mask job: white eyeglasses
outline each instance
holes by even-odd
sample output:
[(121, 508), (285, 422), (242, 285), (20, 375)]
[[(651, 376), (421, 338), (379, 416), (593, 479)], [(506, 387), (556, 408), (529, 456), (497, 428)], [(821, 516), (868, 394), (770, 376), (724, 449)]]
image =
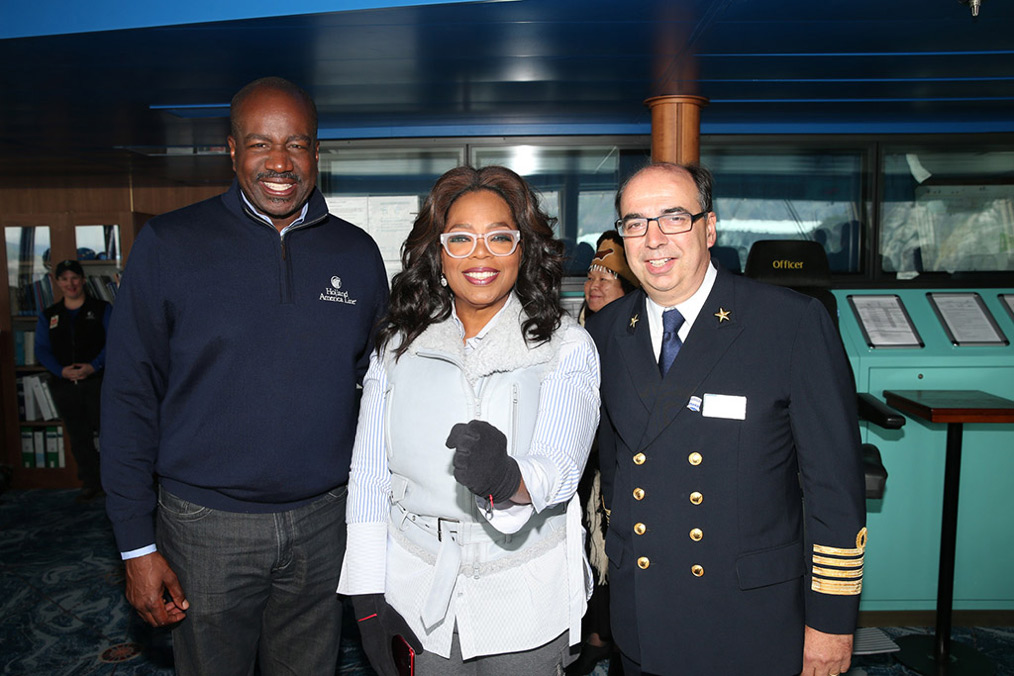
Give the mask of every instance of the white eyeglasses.
[(444, 233), (440, 234), (440, 241), (447, 254), (454, 258), (464, 258), (470, 256), (475, 250), (478, 240), (482, 239), (488, 252), (495, 256), (508, 256), (514, 253), (520, 240), (521, 234), (519, 230), (497, 230), (481, 234), (463, 231)]

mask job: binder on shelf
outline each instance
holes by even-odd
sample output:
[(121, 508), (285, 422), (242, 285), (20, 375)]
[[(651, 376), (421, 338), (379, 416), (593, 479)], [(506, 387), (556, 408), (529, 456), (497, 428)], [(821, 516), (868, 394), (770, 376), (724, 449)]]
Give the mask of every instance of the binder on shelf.
[(46, 468), (60, 468), (59, 460), (58, 437), (61, 431), (57, 426), (49, 426), (45, 428), (46, 450)]
[(40, 419), (40, 413), (34, 391), (33, 382), (36, 376), (25, 376), (21, 378), (24, 399), (25, 411), (24, 420), (29, 421), (35, 421)]
[(58, 446), (57, 450), (58, 456), (58, 467), (62, 468), (66, 467), (65, 439), (62, 428), (58, 426), (58, 438), (57, 436)]
[(40, 468), (45, 468), (45, 456), (46, 448), (45, 429), (41, 427), (32, 428), (33, 438), (33, 442), (35, 461), (35, 467)]
[(35, 330), (24, 330), (24, 351), (25, 365), (37, 365), (38, 363), (35, 352)]
[(23, 426), (20, 429), (22, 457), (22, 466), (26, 468), (35, 468), (35, 455), (33, 429), (29, 427)]
[(60, 419), (60, 413), (58, 408), (55, 403), (50, 386), (49, 375), (44, 375), (36, 376), (41, 383), (43, 394), (46, 398), (47, 404), (53, 414), (51, 418), (47, 418), (47, 420), (56, 419)]
[(26, 376), (26, 381), (31, 380), (31, 387), (34, 401), (39, 410), (39, 418), (43, 420), (52, 420), (57, 418), (56, 408), (47, 384), (40, 375), (33, 375), (31, 376)]
[(18, 409), (18, 419), (24, 421), (29, 419), (26, 416), (25, 383), (24, 385), (24, 378), (20, 377), (15, 380)]
[(15, 365), (20, 366), (32, 365), (37, 363), (35, 355), (35, 329), (14, 328), (13, 333)]
[(14, 342), (15, 364), (17, 366), (21, 366), (26, 365), (25, 342), (25, 331), (19, 330), (14, 330)]

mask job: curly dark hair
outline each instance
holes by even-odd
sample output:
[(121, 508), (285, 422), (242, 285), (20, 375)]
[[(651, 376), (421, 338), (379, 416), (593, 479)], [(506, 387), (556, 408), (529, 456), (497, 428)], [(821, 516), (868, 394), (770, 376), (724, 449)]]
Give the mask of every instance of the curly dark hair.
[(450, 317), (453, 299), (450, 289), (439, 284), (442, 272), (440, 235), (445, 230), (447, 213), (456, 200), (463, 195), (482, 190), (492, 191), (507, 202), (520, 234), (521, 258), (518, 277), (513, 290), (522, 304), (527, 317), (522, 328), (526, 341), (535, 344), (547, 341), (559, 326), (563, 312), (559, 299), (563, 271), (564, 245), (553, 237), (553, 221), (539, 207), (537, 195), (524, 179), (511, 170), (501, 166), (489, 166), (478, 169), (462, 165), (447, 172), (438, 179), (424, 203), (402, 248), (402, 271), (393, 277), (389, 308), (377, 336), (378, 352), (397, 335), (402, 338), (395, 351), (396, 358), (401, 356), (415, 339), (429, 326)]

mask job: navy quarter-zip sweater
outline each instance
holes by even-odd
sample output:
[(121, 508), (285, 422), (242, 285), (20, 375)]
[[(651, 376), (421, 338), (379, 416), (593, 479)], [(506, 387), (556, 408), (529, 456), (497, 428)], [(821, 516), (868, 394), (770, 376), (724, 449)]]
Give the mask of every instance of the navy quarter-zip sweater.
[(199, 505), (234, 512), (278, 512), (301, 506), (347, 481), (358, 411), (358, 388), (367, 367), (374, 328), (386, 309), (388, 282), (378, 247), (365, 231), (328, 213), (323, 196), (314, 189), (304, 222), (283, 235), (248, 210), (235, 180), (227, 193), (152, 219), (140, 232), (130, 254), (110, 322), (102, 403), (101, 464), (108, 511), (120, 551), (129, 551), (153, 544), (158, 483), (179, 497)]

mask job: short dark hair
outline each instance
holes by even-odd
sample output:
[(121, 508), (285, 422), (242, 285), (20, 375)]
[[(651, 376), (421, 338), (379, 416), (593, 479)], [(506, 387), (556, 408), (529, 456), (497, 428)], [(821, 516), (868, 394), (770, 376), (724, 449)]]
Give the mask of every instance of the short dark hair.
[(522, 328), (525, 339), (540, 342), (548, 340), (559, 326), (563, 311), (559, 301), (563, 272), (563, 243), (554, 238), (553, 221), (539, 206), (537, 195), (522, 177), (506, 167), (489, 166), (478, 169), (463, 165), (447, 172), (439, 178), (424, 203), (402, 248), (402, 271), (393, 278), (388, 314), (382, 322), (377, 341), (378, 351), (395, 336), (403, 337), (395, 351), (399, 358), (414, 340), (430, 325), (444, 320), (450, 316), (453, 298), (449, 288), (440, 285), (442, 271), (440, 234), (445, 231), (447, 214), (456, 200), (466, 194), (483, 190), (491, 191), (505, 200), (521, 234), (521, 261), (514, 289), (527, 316)]
[(239, 138), (239, 131), (237, 121), (237, 113), (243, 102), (252, 94), (261, 89), (271, 89), (282, 92), (302, 101), (311, 113), (311, 125), (313, 132), (313, 140), (316, 141), (318, 129), (318, 116), (316, 104), (306, 91), (294, 83), (281, 77), (269, 76), (252, 81), (239, 90), (232, 98), (230, 106), (230, 134), (235, 138)]
[(706, 168), (697, 164), (680, 164), (668, 162), (651, 162), (634, 173), (623, 182), (617, 192), (615, 200), (615, 208), (618, 216), (622, 219), (623, 215), (620, 211), (621, 199), (627, 187), (632, 180), (648, 170), (660, 170), (673, 173), (687, 173), (694, 182), (698, 192), (698, 200), (701, 208), (707, 212), (713, 212), (713, 187), (714, 179), (712, 173)]

